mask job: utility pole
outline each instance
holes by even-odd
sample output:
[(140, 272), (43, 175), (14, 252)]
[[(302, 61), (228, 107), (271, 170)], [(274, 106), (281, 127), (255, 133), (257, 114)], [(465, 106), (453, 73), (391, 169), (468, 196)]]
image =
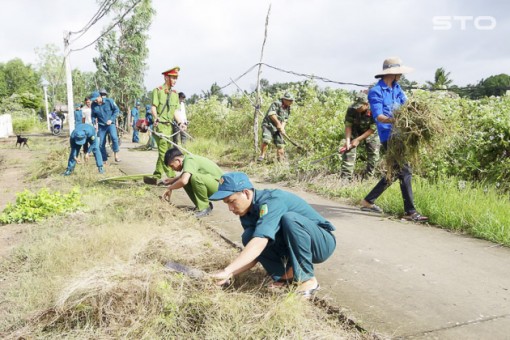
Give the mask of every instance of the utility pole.
[(69, 39), (70, 41), (70, 32), (64, 31), (64, 48), (65, 68), (66, 74), (67, 94), (67, 98), (68, 116), (67, 116), (69, 127), (69, 134), (71, 134), (75, 127), (74, 114), (73, 91), (72, 78), (72, 74), (69, 56), (70, 54)]
[(267, 38), (267, 32), (271, 7), (270, 3), (268, 10), (265, 23), (265, 27), (264, 38), (261, 50), (259, 66), (258, 68), (257, 81), (256, 93), (257, 93), (256, 103), (254, 115), (254, 122), (253, 126), (254, 134), (254, 146), (255, 154), (254, 159), (257, 159), (257, 155), (259, 151), (258, 131), (259, 125), (259, 118), (258, 116), (260, 112), (261, 103), (260, 88), (260, 78), (262, 71), (262, 65), (264, 49)]
[(42, 82), (44, 92), (45, 104), (46, 115), (47, 125), (48, 131), (51, 131), (50, 124), (49, 112), (48, 107), (47, 91), (48, 81), (45, 80), (45, 78)]

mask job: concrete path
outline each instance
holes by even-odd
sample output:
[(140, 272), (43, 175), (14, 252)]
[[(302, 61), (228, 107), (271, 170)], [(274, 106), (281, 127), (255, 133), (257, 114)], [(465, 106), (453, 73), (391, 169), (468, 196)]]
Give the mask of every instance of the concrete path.
[[(337, 248), (331, 259), (317, 266), (316, 274), (323, 288), (320, 295), (343, 309), (346, 315), (354, 320), (363, 328), (392, 338), (421, 339), (510, 339), (510, 249), (491, 243), (452, 233), (433, 227), (394, 220), (361, 212), (357, 207), (350, 206), (293, 188), (283, 188), (299, 194), (336, 226)], [(122, 146), (121, 155), (123, 160), (118, 166), (128, 174), (149, 173), (153, 171), (157, 154), (153, 151), (126, 151), (134, 145), (126, 142)], [(236, 216), (230, 213), (224, 203), (217, 202), (212, 214), (203, 219), (232, 241), (239, 243), (242, 229)], [(172, 199), (175, 204), (192, 205), (182, 189), (173, 194)], [(256, 188), (277, 187), (254, 181)]]

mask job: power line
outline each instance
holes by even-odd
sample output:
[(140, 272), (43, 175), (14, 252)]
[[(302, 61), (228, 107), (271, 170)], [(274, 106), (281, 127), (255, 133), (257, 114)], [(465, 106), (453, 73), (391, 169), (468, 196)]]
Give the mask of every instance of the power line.
[(139, 4), (142, 0), (138, 0), (120, 17), (118, 21), (117, 21), (112, 25), (104, 32), (103, 32), (93, 41), (89, 44), (77, 49), (71, 49), (68, 53), (79, 51), (87, 48), (95, 43), (102, 37), (110, 32), (114, 27), (118, 25), (131, 10)]
[[(349, 82), (337, 81), (322, 77), (311, 74), (300, 73), (293, 71), (285, 70), (281, 68), (264, 63), (257, 63), (251, 67), (245, 72), (239, 76), (234, 80), (219, 88), (223, 89), (233, 84), (240, 79), (246, 75), (256, 67), (259, 65), (262, 65), (275, 70), (281, 72), (311, 79), (318, 80), (328, 83), (332, 83), (340, 85), (345, 85), (356, 86), (366, 88), (370, 87), (374, 84), (361, 84)], [(418, 89), (428, 91), (460, 91), (471, 92), (480, 91), (480, 89), (475, 86), (459, 87), (452, 87), (443, 89), (431, 88), (426, 88), (415, 86), (401, 86), (403, 89), (408, 90)], [(499, 90), (510, 90), (510, 87), (495, 87), (492, 89)]]
[(105, 0), (100, 6), (97, 11), (89, 21), (80, 31), (72, 32), (68, 33), (71, 35), (73, 34), (77, 34), (81, 33), (80, 35), (73, 40), (73, 42), (80, 38), (83, 34), (84, 34), (98, 21), (107, 14), (112, 5), (118, 0)]

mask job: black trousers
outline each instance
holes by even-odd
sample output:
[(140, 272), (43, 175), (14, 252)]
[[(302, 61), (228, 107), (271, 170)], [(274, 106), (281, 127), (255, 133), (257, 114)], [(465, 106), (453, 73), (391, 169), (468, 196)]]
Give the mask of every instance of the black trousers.
[[(400, 168), (396, 177), (399, 179), (402, 196), (404, 204), (404, 209), (407, 215), (416, 212), (413, 199), (412, 183), (412, 171), (410, 166), (407, 164), (398, 168)], [(395, 179), (388, 180), (385, 175), (381, 179), (376, 185), (368, 194), (365, 199), (368, 203), (373, 204), (378, 197), (392, 184)], [(382, 143), (383, 150), (386, 151), (387, 147), (387, 141)]]

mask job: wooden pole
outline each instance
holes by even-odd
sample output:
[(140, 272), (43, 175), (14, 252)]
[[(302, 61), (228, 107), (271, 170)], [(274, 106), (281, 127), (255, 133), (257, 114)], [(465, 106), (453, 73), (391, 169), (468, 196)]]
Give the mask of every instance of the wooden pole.
[(260, 78), (262, 71), (262, 66), (263, 54), (265, 45), (267, 38), (267, 32), (268, 26), (271, 7), (270, 3), (266, 17), (264, 38), (262, 46), (258, 70), (256, 91), (257, 95), (255, 110), (254, 115), (254, 123), (253, 127), (254, 131), (254, 140), (255, 160), (258, 156), (259, 150), (258, 131), (259, 123), (259, 118), (258, 116), (260, 112), (261, 103), (260, 90)]

